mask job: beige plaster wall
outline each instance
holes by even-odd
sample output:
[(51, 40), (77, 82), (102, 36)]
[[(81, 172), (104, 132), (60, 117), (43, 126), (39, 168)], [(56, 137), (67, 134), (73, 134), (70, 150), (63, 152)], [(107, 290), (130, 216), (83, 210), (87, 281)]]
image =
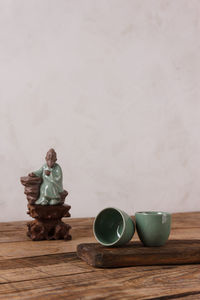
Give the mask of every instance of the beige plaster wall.
[(101, 209), (107, 206), (116, 206), (132, 214), (137, 210), (200, 211), (200, 88), (200, 0), (46, 0), (0, 0), (0, 136), (1, 140), (0, 153), (0, 221), (27, 219), (26, 210), (26, 201), (18, 178), (38, 168), (43, 164), (46, 151), (51, 147), (55, 147), (64, 175), (64, 186), (69, 192), (68, 203), (72, 205), (72, 217), (94, 216)]

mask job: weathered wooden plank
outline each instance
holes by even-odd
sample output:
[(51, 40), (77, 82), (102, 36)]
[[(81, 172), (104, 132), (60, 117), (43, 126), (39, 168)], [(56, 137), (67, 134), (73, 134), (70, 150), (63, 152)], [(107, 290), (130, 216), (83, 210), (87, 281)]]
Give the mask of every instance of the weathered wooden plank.
[(67, 254), (53, 255), (34, 257), (30, 258), (18, 259), (13, 259), (1, 262), (0, 263), (0, 283), (2, 278), (4, 282), (10, 282), (25, 281), (44, 278), (48, 278), (56, 276), (85, 273), (86, 272), (92, 272), (95, 270), (76, 259), (78, 258), (75, 253), (70, 253), (72, 254)]
[(69, 241), (57, 240), (59, 241), (30, 241), (20, 242), (1, 243), (0, 250), (0, 261), (2, 260), (16, 258), (28, 257), (44, 255), (62, 253), (72, 252), (76, 252), (76, 248), (77, 244), (82, 242), (83, 240), (89, 242), (93, 242), (95, 241), (94, 237), (86, 237), (82, 238), (76, 238), (75, 240)]
[[(75, 219), (71, 218), (66, 220), (72, 227), (73, 240), (68, 242), (62, 241), (52, 241), (32, 242), (26, 238), (26, 222), (0, 223), (0, 299), (49, 299), (111, 299), (115, 300), (122, 299), (173, 299), (177, 298), (192, 299), (200, 299), (200, 290), (199, 286), (200, 278), (200, 265), (176, 266), (135, 267), (116, 269), (95, 269), (77, 258), (74, 252), (76, 249), (77, 244), (84, 242), (90, 243), (95, 242), (92, 231), (93, 218), (87, 219)], [(200, 213), (173, 214), (172, 232), (169, 239), (200, 239)], [(137, 242), (138, 238), (136, 234), (132, 240)]]
[(5, 283), (7, 283), (7, 280), (3, 278), (0, 277), (0, 284)]
[(200, 227), (196, 228), (176, 228), (171, 230), (170, 237), (168, 238), (173, 239), (200, 239)]
[(105, 247), (97, 243), (91, 243), (87, 244), (85, 243), (77, 245), (77, 253), (78, 257), (82, 259), (92, 266), (97, 267), (101, 267), (105, 268), (114, 267), (135, 266), (144, 265), (160, 265), (183, 264), (200, 263), (200, 240), (169, 240), (164, 246), (160, 247), (144, 247), (141, 242), (133, 242), (121, 247), (117, 247), (113, 248), (109, 247)]
[[(91, 229), (79, 228), (74, 228), (72, 231), (72, 237), (73, 237), (71, 241), (65, 241), (61, 240), (55, 241), (41, 241), (37, 242), (27, 239), (24, 241), (11, 242), (7, 242), (1, 243), (0, 250), (0, 260), (15, 258), (29, 257), (34, 256), (53, 254), (59, 253), (76, 252), (76, 248), (78, 244), (85, 243), (92, 243), (96, 242)], [(176, 239), (200, 239), (200, 229), (191, 228), (191, 229), (188, 228), (183, 230), (181, 229), (175, 229), (171, 231), (170, 238), (171, 240)], [(138, 241), (137, 232), (133, 237), (132, 241)], [(16, 234), (16, 238), (20, 235)]]
[(115, 269), (107, 269), (102, 271), (77, 274), (66, 276), (57, 276), (50, 278), (44, 278), (27, 281), (8, 283), (0, 285), (0, 299), (57, 299), (64, 297), (68, 299), (152, 299), (156, 298), (161, 299), (166, 296), (175, 298), (184, 295), (196, 295), (197, 298), (200, 294), (200, 290), (199, 286), (200, 278), (199, 266), (193, 265), (188, 266), (178, 266), (162, 268), (154, 267), (142, 267)]
[(173, 213), (172, 216), (172, 228), (192, 228), (194, 227), (199, 228), (200, 220), (200, 212), (188, 212), (186, 213)]

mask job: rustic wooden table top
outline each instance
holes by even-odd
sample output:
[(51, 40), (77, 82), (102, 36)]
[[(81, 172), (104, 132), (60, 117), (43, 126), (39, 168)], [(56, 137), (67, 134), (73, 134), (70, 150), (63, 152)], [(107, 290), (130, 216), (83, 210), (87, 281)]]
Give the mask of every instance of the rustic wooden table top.
[[(87, 299), (196, 299), (200, 299), (200, 265), (179, 265), (157, 266), (145, 266), (110, 269), (95, 269), (76, 257), (76, 247), (78, 243), (95, 242), (92, 231), (93, 218), (86, 218), (84, 219), (67, 219), (66, 222), (70, 224), (73, 228), (71, 232), (73, 237), (73, 241), (43, 241), (37, 242), (29, 240), (26, 236), (26, 222), (20, 222), (0, 223), (0, 299)], [(174, 214), (170, 239), (200, 239), (200, 212), (190, 213)], [(135, 234), (133, 241), (138, 239)]]

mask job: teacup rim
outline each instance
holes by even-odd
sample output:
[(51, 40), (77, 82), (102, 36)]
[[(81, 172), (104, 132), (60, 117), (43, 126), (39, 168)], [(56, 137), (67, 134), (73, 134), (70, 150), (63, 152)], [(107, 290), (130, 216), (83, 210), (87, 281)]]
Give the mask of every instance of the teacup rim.
[[(124, 233), (125, 229), (125, 219), (123, 215), (121, 210), (115, 207), (109, 207), (102, 209), (97, 215), (94, 220), (93, 225), (93, 233), (97, 241), (104, 246), (108, 246), (107, 247), (115, 245), (118, 241), (119, 243), (119, 241)], [(96, 220), (100, 214), (101, 213), (106, 210), (109, 210), (107, 209), (112, 209), (117, 211), (121, 216), (123, 220), (123, 229), (121, 235), (117, 240), (112, 243), (106, 244), (108, 243), (102, 243), (97, 237), (95, 231), (95, 224)]]
[(135, 213), (135, 215), (139, 215), (152, 216), (158, 216), (169, 215), (170, 217), (171, 213), (164, 211), (139, 211)]

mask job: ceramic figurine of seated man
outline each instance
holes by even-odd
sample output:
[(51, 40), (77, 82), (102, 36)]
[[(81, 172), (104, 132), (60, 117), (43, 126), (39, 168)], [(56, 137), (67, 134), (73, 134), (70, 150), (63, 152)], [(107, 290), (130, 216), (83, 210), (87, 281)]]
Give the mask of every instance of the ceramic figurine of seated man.
[(29, 176), (33, 177), (37, 176), (42, 178), (44, 180), (43, 181), (40, 187), (40, 195), (38, 199), (36, 200), (35, 204), (40, 205), (54, 205), (63, 204), (64, 200), (67, 195), (67, 191), (63, 190), (62, 177), (62, 170), (60, 166), (56, 163), (57, 159), (57, 157), (56, 153), (54, 149), (51, 149), (47, 152), (46, 157), (46, 162), (40, 169), (29, 174)]

